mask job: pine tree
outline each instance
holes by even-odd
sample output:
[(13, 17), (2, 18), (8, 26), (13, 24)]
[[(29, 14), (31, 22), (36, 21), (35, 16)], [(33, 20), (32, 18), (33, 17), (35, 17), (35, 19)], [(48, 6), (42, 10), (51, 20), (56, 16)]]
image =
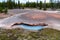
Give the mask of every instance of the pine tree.
[(20, 3), (20, 1), (18, 0), (18, 8), (21, 8)]
[(39, 9), (42, 9), (42, 1), (40, 1), (39, 5)]
[(17, 8), (16, 7), (15, 4), (16, 6), (15, 0), (12, 0), (12, 2), (13, 8)]
[(38, 1), (38, 0), (37, 1), (36, 7), (38, 7), (39, 6)]
[(13, 9), (13, 4), (12, 0), (8, 0), (7, 2), (7, 6), (9, 9)]
[(56, 1), (57, 0), (55, 0), (54, 7), (55, 10), (57, 7), (57, 6), (56, 3), (57, 5)]
[(53, 0), (50, 0), (50, 6), (52, 10), (54, 7), (54, 5)]
[(27, 3), (26, 1), (26, 7), (29, 7), (30, 5), (29, 0), (28, 1)]
[(58, 0), (57, 3), (57, 8), (60, 8), (60, 1)]
[(44, 0), (44, 6), (43, 10), (44, 10), (48, 9), (46, 7), (46, 0)]

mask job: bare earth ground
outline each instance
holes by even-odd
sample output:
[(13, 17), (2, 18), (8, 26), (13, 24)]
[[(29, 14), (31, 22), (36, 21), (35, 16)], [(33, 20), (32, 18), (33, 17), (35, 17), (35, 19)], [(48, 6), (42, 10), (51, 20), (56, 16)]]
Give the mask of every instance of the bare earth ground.
[(8, 15), (3, 13), (0, 13), (0, 19), (2, 19), (8, 17)]
[(8, 14), (0, 13), (0, 19), (2, 19), (12, 16), (12, 14)]

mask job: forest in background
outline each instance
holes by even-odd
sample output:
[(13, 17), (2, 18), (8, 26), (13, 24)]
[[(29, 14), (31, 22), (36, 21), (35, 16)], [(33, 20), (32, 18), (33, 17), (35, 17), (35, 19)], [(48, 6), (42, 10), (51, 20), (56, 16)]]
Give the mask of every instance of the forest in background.
[(59, 9), (60, 7), (60, 1), (59, 0), (56, 2), (57, 1), (53, 2), (53, 0), (49, 0), (51, 1), (48, 3), (45, 2), (48, 0), (44, 0), (44, 4), (41, 0), (39, 3), (38, 0), (37, 1), (37, 2), (29, 2), (29, 0), (25, 3), (20, 3), (20, 0), (16, 0), (18, 1), (16, 4), (15, 0), (8, 0), (5, 2), (6, 1), (0, 2), (0, 12), (4, 12), (2, 11), (7, 12), (7, 9), (18, 9), (31, 8), (35, 8), (40, 9), (47, 10), (47, 8), (50, 8), (56, 10), (54, 9)]

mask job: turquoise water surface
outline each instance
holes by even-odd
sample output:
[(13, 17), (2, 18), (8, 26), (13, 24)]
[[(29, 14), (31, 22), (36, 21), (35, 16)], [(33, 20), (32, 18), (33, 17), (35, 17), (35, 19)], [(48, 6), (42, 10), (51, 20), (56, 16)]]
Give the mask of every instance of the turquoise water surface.
[(44, 28), (44, 26), (30, 26), (22, 24), (20, 25), (15, 25), (21, 28), (27, 29), (30, 30), (40, 30)]

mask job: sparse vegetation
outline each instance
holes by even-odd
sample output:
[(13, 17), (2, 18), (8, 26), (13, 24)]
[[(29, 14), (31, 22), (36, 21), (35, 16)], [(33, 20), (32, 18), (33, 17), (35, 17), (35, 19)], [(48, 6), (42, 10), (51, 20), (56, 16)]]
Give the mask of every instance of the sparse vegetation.
[(3, 12), (3, 8), (1, 6), (0, 8), (0, 13), (2, 13)]
[(8, 10), (7, 8), (3, 9), (5, 8), (0, 7), (0, 13), (4, 13), (7, 14)]
[(29, 40), (60, 40), (60, 31), (55, 30), (51, 29), (45, 29), (41, 30), (38, 32), (33, 32), (21, 29), (13, 29), (11, 30), (7, 29), (9, 30), (4, 29), (0, 29), (0, 40), (26, 40), (24, 39)]
[(8, 10), (6, 7), (4, 10), (5, 15), (6, 13), (7, 15)]

